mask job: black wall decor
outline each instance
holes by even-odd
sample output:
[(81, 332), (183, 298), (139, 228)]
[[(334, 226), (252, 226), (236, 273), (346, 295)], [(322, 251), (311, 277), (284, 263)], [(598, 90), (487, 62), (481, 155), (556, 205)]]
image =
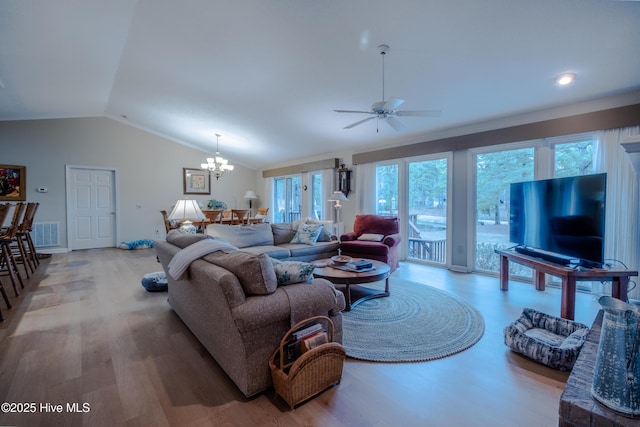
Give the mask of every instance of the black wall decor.
[(351, 190), (350, 185), (350, 177), (351, 171), (346, 168), (344, 164), (341, 164), (339, 169), (337, 170), (338, 176), (338, 190), (342, 192), (346, 198)]

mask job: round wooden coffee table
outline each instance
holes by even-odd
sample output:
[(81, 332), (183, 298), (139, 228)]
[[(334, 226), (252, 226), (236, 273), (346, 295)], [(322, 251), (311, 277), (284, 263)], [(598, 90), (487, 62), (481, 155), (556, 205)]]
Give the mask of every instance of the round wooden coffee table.
[[(364, 301), (373, 298), (386, 297), (390, 295), (389, 284), (390, 267), (385, 263), (374, 260), (365, 259), (373, 264), (374, 269), (369, 271), (361, 272), (346, 271), (333, 267), (331, 259), (322, 259), (312, 262), (318, 265), (314, 271), (314, 277), (326, 279), (336, 285), (343, 285), (347, 288), (345, 293), (346, 305), (345, 311), (350, 311), (351, 308)], [(352, 298), (352, 285), (360, 285), (375, 282), (385, 280), (385, 290), (382, 292), (363, 287), (357, 287)], [(363, 258), (354, 258), (355, 262)]]

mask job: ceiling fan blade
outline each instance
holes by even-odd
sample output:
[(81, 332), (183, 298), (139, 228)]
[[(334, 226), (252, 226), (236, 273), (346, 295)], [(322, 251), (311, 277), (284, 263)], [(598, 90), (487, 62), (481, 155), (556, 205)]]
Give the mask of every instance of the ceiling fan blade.
[(387, 116), (386, 120), (389, 125), (396, 131), (400, 131), (405, 129), (406, 128), (404, 124), (399, 120), (393, 116)]
[(437, 110), (406, 110), (404, 111), (397, 111), (396, 114), (398, 116), (405, 116), (426, 117), (437, 117), (441, 116), (442, 112), (443, 111)]
[(383, 110), (388, 111), (392, 111), (396, 110), (399, 106), (405, 102), (404, 99), (392, 97), (383, 105)]
[(349, 129), (359, 125), (365, 122), (376, 118), (376, 116), (372, 116), (362, 120), (358, 121), (347, 126), (342, 129)]
[(333, 110), (334, 112), (343, 113), (360, 113), (371, 114), (371, 111), (352, 110), (351, 110)]

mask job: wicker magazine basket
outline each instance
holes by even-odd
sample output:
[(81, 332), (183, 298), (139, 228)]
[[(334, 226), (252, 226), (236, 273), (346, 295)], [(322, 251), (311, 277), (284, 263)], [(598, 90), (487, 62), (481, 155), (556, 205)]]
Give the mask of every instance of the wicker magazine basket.
[[(269, 359), (269, 365), (275, 390), (293, 409), (296, 405), (320, 393), (331, 386), (340, 382), (346, 353), (341, 344), (334, 342), (334, 325), (328, 317), (320, 316), (315, 316), (300, 322), (289, 330), (282, 339), (280, 345)], [(329, 342), (320, 345), (304, 353), (294, 361), (286, 364), (285, 350), (295, 332), (317, 323), (325, 323)]]

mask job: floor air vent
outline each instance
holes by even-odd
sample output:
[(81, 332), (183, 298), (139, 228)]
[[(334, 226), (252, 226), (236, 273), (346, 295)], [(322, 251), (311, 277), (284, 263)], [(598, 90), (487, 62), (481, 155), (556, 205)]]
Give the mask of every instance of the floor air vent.
[(59, 222), (41, 222), (39, 223), (33, 223), (31, 234), (35, 247), (40, 247), (59, 246)]

